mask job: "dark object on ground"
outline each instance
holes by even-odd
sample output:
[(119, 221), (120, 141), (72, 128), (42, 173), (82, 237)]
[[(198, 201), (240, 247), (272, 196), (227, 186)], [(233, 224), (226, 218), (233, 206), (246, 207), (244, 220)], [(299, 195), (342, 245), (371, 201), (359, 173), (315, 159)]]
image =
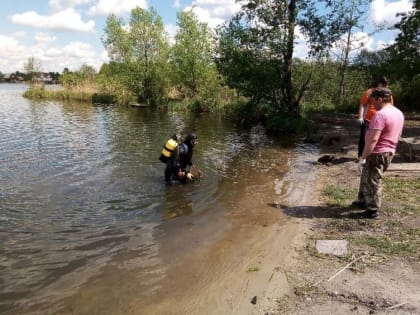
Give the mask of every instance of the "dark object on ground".
[(325, 164), (332, 163), (334, 161), (335, 157), (334, 155), (325, 155), (321, 157), (318, 160), (317, 159), (318, 163)]
[(255, 305), (257, 302), (257, 296), (255, 296), (251, 299), (251, 303)]

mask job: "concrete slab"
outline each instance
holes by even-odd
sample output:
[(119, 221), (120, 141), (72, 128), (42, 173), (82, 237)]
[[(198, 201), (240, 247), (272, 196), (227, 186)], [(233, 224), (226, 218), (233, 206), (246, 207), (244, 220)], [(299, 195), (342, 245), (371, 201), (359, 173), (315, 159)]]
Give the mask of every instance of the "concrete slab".
[(348, 249), (348, 241), (346, 240), (317, 240), (316, 243), (316, 248), (319, 253), (325, 254), (329, 254), (337, 256), (343, 256), (347, 255)]

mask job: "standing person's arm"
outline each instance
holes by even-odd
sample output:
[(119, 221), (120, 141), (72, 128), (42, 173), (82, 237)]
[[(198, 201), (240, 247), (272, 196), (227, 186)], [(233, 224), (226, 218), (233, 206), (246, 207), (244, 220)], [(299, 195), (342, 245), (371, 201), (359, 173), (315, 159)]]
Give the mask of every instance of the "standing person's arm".
[(381, 130), (375, 129), (369, 129), (366, 135), (365, 146), (362, 154), (361, 157), (362, 160), (367, 158), (373, 151), (379, 139), (381, 132)]
[(365, 113), (369, 104), (370, 94), (371, 94), (371, 90), (370, 89), (366, 91), (365, 91), (360, 101), (359, 109), (358, 114), (358, 119), (361, 125), (362, 124), (363, 124)]

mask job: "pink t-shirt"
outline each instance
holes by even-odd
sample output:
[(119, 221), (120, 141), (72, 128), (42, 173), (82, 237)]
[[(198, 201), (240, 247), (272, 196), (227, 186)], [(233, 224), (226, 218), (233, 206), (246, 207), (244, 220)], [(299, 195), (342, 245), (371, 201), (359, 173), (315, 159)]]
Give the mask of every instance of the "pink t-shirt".
[(375, 114), (372, 119), (369, 126), (369, 130), (373, 129), (378, 130), (382, 130), (377, 143), (372, 153), (379, 153), (390, 152), (395, 153), (397, 144), (402, 132), (404, 121), (404, 117), (402, 113), (399, 109), (394, 106), (387, 105)]

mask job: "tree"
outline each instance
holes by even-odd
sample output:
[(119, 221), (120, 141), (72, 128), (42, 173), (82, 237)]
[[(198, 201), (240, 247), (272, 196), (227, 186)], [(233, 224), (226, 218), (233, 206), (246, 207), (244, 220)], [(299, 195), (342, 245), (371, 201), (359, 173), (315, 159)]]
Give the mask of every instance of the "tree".
[(137, 7), (131, 11), (130, 20), (128, 25), (124, 25), (122, 20), (113, 15), (108, 16), (105, 28), (105, 34), (102, 40), (113, 62), (121, 63), (125, 66), (119, 68), (124, 74), (124, 81), (130, 90), (132, 90), (138, 97), (140, 101), (144, 101), (148, 103), (156, 103), (163, 94), (167, 84), (167, 58), (169, 46), (162, 19), (157, 14), (153, 8), (148, 11)]
[(216, 81), (218, 79), (213, 75), (216, 73), (215, 65), (213, 61), (213, 53), (214, 49), (212, 41), (212, 35), (207, 25), (203, 23), (199, 23), (197, 16), (191, 11), (178, 13), (178, 25), (179, 29), (175, 37), (176, 42), (173, 47), (170, 60), (173, 66), (173, 72), (175, 75), (175, 84), (181, 87), (182, 93), (188, 97), (196, 97), (201, 87), (209, 78)]
[(107, 51), (111, 61), (120, 62), (129, 62), (131, 58), (131, 46), (129, 40), (129, 33), (125, 30), (122, 19), (118, 18), (113, 13), (106, 19), (106, 25), (104, 30), (105, 34), (102, 38), (102, 41)]
[(363, 30), (363, 20), (366, 10), (366, 0), (349, 0), (347, 1), (339, 1), (334, 3), (330, 9), (329, 20), (334, 24), (334, 28), (337, 29), (339, 34), (342, 33), (345, 37), (336, 42), (335, 46), (340, 54), (338, 57), (340, 63), (339, 72), (339, 85), (338, 102), (339, 106), (342, 106), (345, 98), (346, 74), (350, 63), (350, 54), (352, 50), (360, 49), (363, 45), (363, 39), (358, 39), (353, 36), (355, 30)]
[(143, 89), (142, 93), (144, 98), (147, 102), (156, 102), (164, 93), (167, 83), (167, 62), (169, 49), (169, 45), (162, 20), (153, 8), (147, 11), (140, 8), (132, 9), (130, 20), (130, 42), (132, 49), (134, 58), (139, 72), (142, 76), (140, 78), (142, 82)]
[(393, 84), (393, 91), (398, 93), (398, 87), (400, 91), (400, 95), (396, 95), (400, 104), (407, 108), (411, 108), (415, 110), (420, 108), (420, 57), (420, 0), (415, 0), (413, 3), (413, 10), (405, 14), (400, 14), (402, 17), (401, 21), (394, 26), (400, 31), (396, 39), (395, 44), (385, 49), (390, 55), (387, 65), (391, 72), (391, 76), (394, 82), (399, 84)]
[[(247, 1), (239, 1), (242, 5), (241, 11), (226, 25), (219, 31), (220, 43), (219, 56), (219, 68), (228, 78), (228, 82), (235, 82), (235, 86), (251, 96), (254, 101), (271, 103), (271, 110), (279, 112), (285, 112), (294, 116), (300, 116), (300, 106), (304, 93), (310, 82), (311, 74), (297, 87), (293, 82), (293, 55), (297, 26), (307, 37), (311, 56), (321, 56), (339, 37), (343, 33), (343, 29), (338, 26), (319, 10), (319, 1), (305, 0), (251, 0)], [(324, 4), (328, 8), (332, 7), (335, 1), (325, 0)], [(236, 62), (244, 66), (243, 70), (239, 69)], [(260, 90), (263, 82), (268, 84)]]
[(32, 83), (34, 83), (36, 79), (36, 76), (40, 73), (42, 68), (41, 66), (41, 62), (32, 56), (31, 57), (30, 56), (25, 64), (24, 63), (24, 68), (28, 78), (31, 82)]
[(409, 80), (414, 76), (419, 74), (420, 64), (420, 0), (415, 0), (413, 3), (413, 9), (411, 12), (403, 14), (398, 14), (403, 17), (400, 22), (395, 25), (395, 28), (400, 31), (396, 39), (395, 44), (388, 49), (392, 55), (392, 59), (394, 64), (398, 65), (395, 70), (398, 71), (399, 75)]

